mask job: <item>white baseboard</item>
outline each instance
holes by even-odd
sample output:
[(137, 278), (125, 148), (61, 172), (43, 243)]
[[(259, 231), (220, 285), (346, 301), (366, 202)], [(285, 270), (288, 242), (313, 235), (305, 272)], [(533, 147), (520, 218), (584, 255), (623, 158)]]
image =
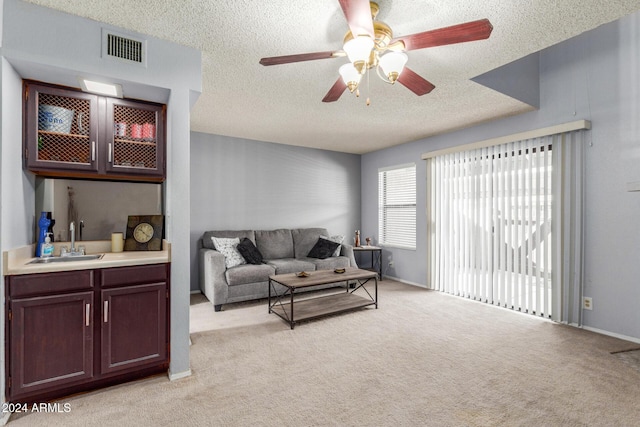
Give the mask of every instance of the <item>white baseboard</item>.
[(604, 330), (599, 329), (586, 326), (582, 325), (580, 328), (593, 332), (605, 335), (624, 340), (640, 344), (640, 338), (633, 337), (615, 333)]
[(192, 375), (192, 372), (190, 368), (189, 370), (174, 374), (169, 371), (168, 373), (168, 377), (170, 381), (173, 381), (188, 377)]
[[(558, 321), (558, 322), (542, 317), (534, 316), (536, 318), (554, 323), (562, 324), (573, 327), (590, 331), (596, 333), (640, 344), (640, 338), (633, 337), (591, 327), (582, 325), (582, 326), (574, 322)], [(511, 311), (511, 312), (527, 316), (532, 316), (532, 315), (507, 308), (489, 304), (492, 307), (499, 308), (505, 310)], [(389, 278), (405, 283), (426, 288), (425, 286), (404, 281), (390, 277)], [(457, 298), (461, 298), (461, 297), (453, 295), (443, 292), (442, 294)], [(463, 298), (469, 301), (484, 304), (486, 303), (465, 298)]]
[(428, 289), (426, 286), (426, 285), (413, 282), (387, 275), (383, 275), (384, 280), (385, 279), (389, 279), (400, 282), (406, 284), (423, 288)]
[(200, 294), (201, 292), (202, 291), (198, 289), (196, 290), (192, 290), (191, 289), (190, 294)]

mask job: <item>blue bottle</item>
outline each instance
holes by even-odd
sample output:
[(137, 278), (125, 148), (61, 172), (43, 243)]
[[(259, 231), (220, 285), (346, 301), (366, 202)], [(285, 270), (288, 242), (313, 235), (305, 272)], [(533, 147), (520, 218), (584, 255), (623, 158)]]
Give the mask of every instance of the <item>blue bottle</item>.
[(42, 246), (45, 242), (45, 240), (51, 221), (47, 217), (47, 212), (42, 212), (40, 218), (38, 222), (39, 229), (38, 238), (38, 242), (36, 248), (36, 252), (35, 257), (41, 257), (42, 253)]

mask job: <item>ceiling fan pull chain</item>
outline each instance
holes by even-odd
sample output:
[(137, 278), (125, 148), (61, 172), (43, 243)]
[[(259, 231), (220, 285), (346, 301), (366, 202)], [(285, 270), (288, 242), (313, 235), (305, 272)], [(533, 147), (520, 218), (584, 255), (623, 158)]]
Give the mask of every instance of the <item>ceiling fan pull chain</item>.
[(368, 94), (366, 102), (366, 106), (370, 106), (370, 77), (370, 73), (371, 72), (367, 71), (367, 92)]

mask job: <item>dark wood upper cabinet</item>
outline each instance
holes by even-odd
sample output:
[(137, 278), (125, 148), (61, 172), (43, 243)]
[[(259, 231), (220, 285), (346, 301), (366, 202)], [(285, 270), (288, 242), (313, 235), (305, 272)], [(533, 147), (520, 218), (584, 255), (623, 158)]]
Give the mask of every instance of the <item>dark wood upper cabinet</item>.
[(105, 97), (82, 92), (74, 89), (26, 81), (25, 86), (24, 131), (24, 149), (25, 167), (40, 175), (55, 177), (75, 177), (139, 181), (163, 181), (165, 177), (165, 105)]

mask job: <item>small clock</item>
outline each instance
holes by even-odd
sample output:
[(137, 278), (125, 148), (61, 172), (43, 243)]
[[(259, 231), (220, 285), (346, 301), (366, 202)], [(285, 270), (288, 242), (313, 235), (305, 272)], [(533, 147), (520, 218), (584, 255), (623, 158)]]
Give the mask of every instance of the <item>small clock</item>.
[(146, 243), (152, 239), (154, 231), (152, 226), (148, 223), (142, 222), (135, 227), (133, 233), (133, 237), (137, 243)]
[(164, 219), (163, 215), (140, 215), (138, 216), (129, 216), (128, 219), (124, 247), (124, 251), (130, 251), (143, 250), (141, 251), (162, 250), (163, 229)]

